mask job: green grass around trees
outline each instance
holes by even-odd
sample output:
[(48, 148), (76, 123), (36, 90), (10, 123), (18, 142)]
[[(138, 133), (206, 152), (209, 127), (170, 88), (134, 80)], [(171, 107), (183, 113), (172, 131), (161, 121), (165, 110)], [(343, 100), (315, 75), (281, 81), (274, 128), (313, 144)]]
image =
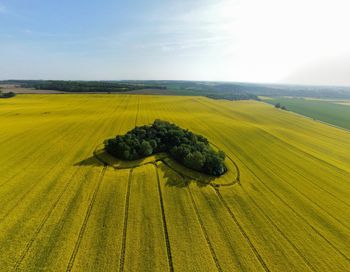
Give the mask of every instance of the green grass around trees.
[(125, 160), (134, 160), (149, 156), (156, 153), (165, 152), (169, 153), (171, 157), (188, 168), (202, 172), (214, 176), (220, 176), (228, 170), (224, 163), (225, 157), (225, 153), (219, 150), (217, 152), (210, 147), (208, 140), (204, 137), (183, 129), (174, 124), (160, 120), (155, 120), (153, 124), (137, 127), (122, 136), (119, 135), (114, 138), (107, 141), (105, 145), (106, 151), (116, 157)]

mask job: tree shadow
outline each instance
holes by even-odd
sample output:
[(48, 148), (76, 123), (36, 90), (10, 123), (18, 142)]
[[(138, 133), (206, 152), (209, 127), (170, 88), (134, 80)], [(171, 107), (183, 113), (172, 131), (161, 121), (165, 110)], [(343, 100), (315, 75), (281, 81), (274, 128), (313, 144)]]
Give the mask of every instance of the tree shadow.
[(197, 180), (191, 177), (187, 176), (171, 167), (163, 162), (158, 162), (158, 167), (161, 171), (162, 174), (163, 172), (163, 177), (165, 181), (165, 185), (171, 187), (183, 188), (188, 187), (191, 183), (195, 183), (199, 187), (204, 187), (210, 185), (210, 180), (203, 181)]
[(144, 159), (132, 161), (125, 161), (119, 160), (113, 157), (106, 152), (102, 149), (95, 151), (93, 155), (85, 159), (74, 164), (74, 166), (101, 166), (108, 165), (116, 169), (130, 169), (141, 166), (147, 164), (156, 164), (159, 169), (159, 173), (162, 174), (165, 181), (165, 185), (172, 187), (183, 188), (187, 187), (192, 183), (196, 183), (198, 187), (203, 187), (211, 185), (212, 181), (216, 179), (216, 177), (209, 176), (187, 168), (168, 157), (167, 158), (167, 154), (157, 154), (157, 155), (148, 157)]
[(85, 159), (74, 164), (74, 166), (101, 166), (105, 165), (94, 156), (92, 156), (90, 157)]

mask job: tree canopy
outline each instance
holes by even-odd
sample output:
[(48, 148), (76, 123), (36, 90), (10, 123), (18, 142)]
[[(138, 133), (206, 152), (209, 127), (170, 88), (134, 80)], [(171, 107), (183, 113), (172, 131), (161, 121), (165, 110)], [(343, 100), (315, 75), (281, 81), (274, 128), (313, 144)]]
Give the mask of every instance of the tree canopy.
[(72, 81), (50, 80), (42, 80), (37, 81), (24, 81), (21, 85), (22, 87), (33, 88), (40, 90), (53, 90), (69, 92), (112, 92), (124, 92), (136, 90), (151, 89), (166, 89), (166, 87), (158, 85), (136, 84), (135, 82), (134, 84), (121, 82), (95, 81)]
[(219, 176), (225, 173), (227, 169), (224, 163), (225, 157), (225, 153), (221, 151), (216, 152), (209, 144), (208, 140), (202, 136), (181, 128), (174, 124), (160, 120), (155, 120), (153, 124), (136, 127), (124, 135), (119, 135), (114, 138), (107, 140), (105, 144), (105, 148), (107, 152), (116, 157), (125, 160), (136, 160), (160, 152), (166, 152), (176, 161), (191, 169), (215, 176)]
[(17, 95), (13, 92), (11, 92), (3, 93), (0, 87), (0, 98), (10, 98), (15, 96)]

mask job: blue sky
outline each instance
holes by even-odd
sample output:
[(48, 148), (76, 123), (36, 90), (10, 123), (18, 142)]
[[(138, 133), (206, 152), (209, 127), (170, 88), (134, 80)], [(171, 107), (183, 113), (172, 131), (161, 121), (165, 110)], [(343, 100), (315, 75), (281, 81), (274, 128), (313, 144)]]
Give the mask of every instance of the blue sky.
[[(326, 84), (350, 84), (347, 74), (350, 68), (350, 50), (348, 4), (346, 0), (265, 0), (178, 0), (118, 1), (104, 0), (98, 1), (0, 0), (0, 79), (17, 78), (40, 79), (89, 79), (93, 80), (116, 79), (169, 79), (268, 82), (315, 83)], [(318, 77), (320, 64), (326, 67), (330, 63), (337, 66), (337, 76), (327, 71), (321, 72), (327, 76)], [(312, 80), (307, 81), (309, 72), (313, 74)]]

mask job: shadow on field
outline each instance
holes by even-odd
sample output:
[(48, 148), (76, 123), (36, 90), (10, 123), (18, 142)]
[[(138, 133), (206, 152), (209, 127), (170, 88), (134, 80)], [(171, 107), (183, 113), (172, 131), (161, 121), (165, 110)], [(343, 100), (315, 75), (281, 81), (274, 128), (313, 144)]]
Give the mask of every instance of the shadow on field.
[(201, 181), (197, 181), (189, 177), (187, 177), (171, 168), (167, 165), (163, 163), (158, 163), (158, 168), (162, 170), (164, 181), (165, 179), (165, 185), (171, 187), (184, 188), (189, 186), (191, 182), (193, 182), (197, 184), (197, 186), (202, 187), (210, 185), (211, 180)]
[(190, 173), (194, 174), (194, 170), (187, 169), (183, 166), (173, 161), (166, 158), (154, 158), (155, 160), (146, 161), (142, 160), (129, 162), (129, 161), (124, 162), (119, 160), (112, 160), (101, 157), (100, 153), (98, 158), (96, 154), (93, 155), (87, 158), (74, 164), (74, 166), (100, 166), (109, 165), (116, 169), (134, 169), (134, 168), (149, 164), (154, 164), (161, 171), (157, 172), (164, 177), (165, 185), (171, 187), (184, 188), (189, 186), (191, 182), (196, 183), (198, 187), (202, 187), (210, 185), (215, 178), (207, 175), (196, 174), (200, 176), (191, 175)]
[(88, 158), (74, 164), (74, 166), (103, 166), (104, 164), (98, 160), (95, 156), (92, 156)]

